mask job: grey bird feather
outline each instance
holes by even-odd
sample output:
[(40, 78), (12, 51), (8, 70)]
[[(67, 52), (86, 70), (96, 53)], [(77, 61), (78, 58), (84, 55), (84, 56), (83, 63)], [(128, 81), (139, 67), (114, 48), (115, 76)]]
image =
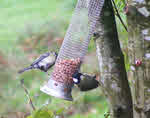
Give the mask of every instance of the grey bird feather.
[(29, 67), (19, 70), (18, 73), (22, 73), (29, 70), (34, 69), (38, 69), (42, 71), (47, 72), (48, 70), (49, 69), (54, 65), (57, 58), (57, 53), (55, 52), (48, 52), (43, 54), (33, 62)]

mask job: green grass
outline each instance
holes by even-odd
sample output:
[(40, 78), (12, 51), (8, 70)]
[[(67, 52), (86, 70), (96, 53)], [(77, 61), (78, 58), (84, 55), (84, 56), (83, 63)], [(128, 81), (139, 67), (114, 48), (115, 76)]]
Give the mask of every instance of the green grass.
[(30, 25), (36, 25), (38, 30), (38, 26), (39, 26), (48, 21), (50, 21), (54, 19), (64, 19), (68, 22), (71, 15), (72, 9), (64, 9), (66, 6), (63, 1), (59, 0), (37, 0), (39, 1), (33, 0), (18, 0), (20, 1), (15, 0), (11, 1), (12, 0), (1, 0), (0, 5), (0, 12), (1, 10), (0, 19), (0, 28), (1, 26), (0, 33), (0, 40), (16, 40), (19, 33), (23, 30), (25, 26)]

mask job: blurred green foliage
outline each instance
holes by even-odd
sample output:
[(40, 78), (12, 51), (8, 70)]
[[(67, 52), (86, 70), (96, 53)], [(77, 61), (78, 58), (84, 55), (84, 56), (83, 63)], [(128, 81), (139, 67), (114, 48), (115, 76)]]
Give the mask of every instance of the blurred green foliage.
[[(0, 114), (9, 117), (10, 112), (23, 112), (27, 113), (31, 111), (31, 107), (28, 103), (28, 99), (23, 89), (20, 84), (20, 81), (23, 77), (25, 80), (25, 84), (29, 91), (31, 97), (35, 106), (38, 110), (36, 111), (30, 116), (27, 118), (50, 117), (54, 115), (63, 115), (68, 117), (66, 118), (84, 118), (82, 117), (91, 118), (104, 118), (104, 113), (108, 111), (106, 100), (103, 95), (99, 89), (84, 93), (80, 92), (76, 87), (73, 91), (74, 102), (70, 102), (58, 99), (45, 94), (40, 91), (40, 86), (49, 79), (46, 74), (42, 72), (33, 70), (20, 75), (17, 74), (17, 71), (21, 68), (29, 65), (39, 54), (49, 50), (59, 50), (61, 42), (65, 34), (67, 28), (77, 0), (72, 1), (70, 0), (30, 0), (1, 0), (0, 5), (0, 12), (1, 10), (0, 18), (1, 22), (0, 23), (0, 56), (3, 56), (0, 59), (0, 103), (1, 105), (0, 110)], [(127, 34), (117, 17), (117, 26), (118, 28), (121, 46), (125, 54), (126, 66), (128, 69), (127, 57), (126, 53), (127, 39)], [(90, 59), (85, 61), (87, 62), (82, 66), (82, 71), (91, 73), (99, 71), (95, 57)], [(116, 3), (119, 8), (120, 14), (125, 23), (126, 19), (122, 9), (123, 9), (124, 5), (120, 0), (117, 0)], [(95, 53), (95, 45), (92, 39), (88, 49), (89, 53), (91, 54)], [(1, 63), (1, 59), (5, 59), (2, 62), (6, 61), (7, 64)], [(93, 67), (91, 67), (91, 60), (95, 59), (92, 62)], [(48, 109), (41, 109), (46, 106)], [(50, 69), (49, 73), (52, 71)]]
[(52, 111), (46, 108), (42, 108), (40, 109), (36, 110), (31, 114), (33, 115), (26, 117), (29, 118), (54, 118), (54, 115)]

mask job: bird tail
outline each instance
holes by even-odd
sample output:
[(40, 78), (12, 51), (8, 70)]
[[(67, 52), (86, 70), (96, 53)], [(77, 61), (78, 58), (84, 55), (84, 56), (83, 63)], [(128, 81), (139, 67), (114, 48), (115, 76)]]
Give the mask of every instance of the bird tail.
[(28, 67), (18, 71), (19, 75), (20, 74), (33, 68), (31, 65), (30, 67)]

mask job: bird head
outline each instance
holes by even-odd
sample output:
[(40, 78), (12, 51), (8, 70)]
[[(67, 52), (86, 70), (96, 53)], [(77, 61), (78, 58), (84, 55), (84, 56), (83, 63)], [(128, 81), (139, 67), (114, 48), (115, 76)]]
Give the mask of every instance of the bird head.
[(81, 79), (82, 74), (77, 71), (78, 72), (76, 72), (72, 75), (74, 83), (77, 84), (79, 84)]

